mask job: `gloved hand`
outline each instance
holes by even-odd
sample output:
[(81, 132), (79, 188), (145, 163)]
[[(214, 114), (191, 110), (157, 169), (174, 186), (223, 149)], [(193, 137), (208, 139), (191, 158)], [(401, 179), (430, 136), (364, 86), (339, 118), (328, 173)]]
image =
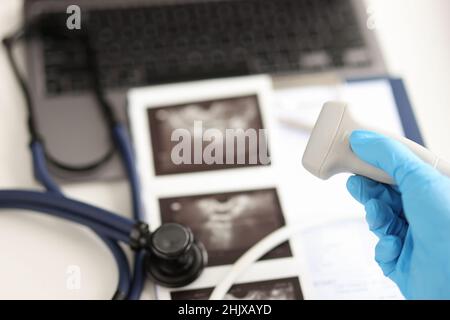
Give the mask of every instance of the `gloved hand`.
[(397, 284), (406, 299), (450, 299), (450, 180), (422, 161), (406, 147), (399, 142), (369, 131), (355, 131), (351, 134), (350, 141), (352, 149), (359, 158), (384, 171), (394, 179), (396, 186), (388, 186), (360, 176), (351, 176), (347, 183), (347, 187), (352, 196), (365, 206), (366, 218), (370, 229), (380, 238), (375, 250), (375, 258), (385, 274)]

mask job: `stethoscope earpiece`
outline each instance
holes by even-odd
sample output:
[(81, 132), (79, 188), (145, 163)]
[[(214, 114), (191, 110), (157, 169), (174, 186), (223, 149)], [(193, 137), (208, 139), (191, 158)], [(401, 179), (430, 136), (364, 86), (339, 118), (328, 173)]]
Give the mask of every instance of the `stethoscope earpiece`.
[(198, 278), (207, 264), (207, 253), (205, 247), (200, 243), (195, 240), (191, 230), (179, 224), (173, 223), (167, 223), (162, 225), (151, 234), (148, 245), (148, 253), (145, 263), (147, 274), (153, 281), (163, 286), (172, 288), (186, 286)]

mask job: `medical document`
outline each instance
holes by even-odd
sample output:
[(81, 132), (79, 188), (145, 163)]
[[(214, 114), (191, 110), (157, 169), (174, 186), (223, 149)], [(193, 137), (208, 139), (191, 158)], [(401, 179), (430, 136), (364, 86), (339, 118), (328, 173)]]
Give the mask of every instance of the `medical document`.
[(296, 237), (297, 241), (301, 241), (305, 249), (307, 266), (313, 282), (313, 293), (310, 297), (314, 299), (385, 299), (394, 300), (403, 298), (399, 290), (392, 281), (385, 277), (374, 260), (374, 250), (377, 240), (376, 236), (370, 233), (364, 219), (344, 219), (344, 220), (313, 227)]

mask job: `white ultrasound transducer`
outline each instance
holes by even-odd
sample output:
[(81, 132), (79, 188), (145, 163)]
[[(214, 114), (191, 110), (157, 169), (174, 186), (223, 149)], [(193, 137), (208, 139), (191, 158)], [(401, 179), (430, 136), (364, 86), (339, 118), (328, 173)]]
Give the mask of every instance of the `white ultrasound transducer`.
[(350, 146), (349, 139), (350, 134), (355, 130), (367, 130), (374, 131), (394, 139), (400, 142), (406, 146), (414, 153), (424, 161), (428, 163), (445, 175), (450, 176), (450, 164), (422, 146), (404, 137), (398, 136), (365, 126), (355, 121), (350, 112), (347, 103), (341, 102), (326, 102), (322, 109), (312, 132), (302, 159), (303, 166), (312, 174), (324, 180), (329, 178), (339, 173), (352, 173), (364, 176), (383, 183), (394, 184), (392, 178), (381, 170), (359, 159), (353, 152)]

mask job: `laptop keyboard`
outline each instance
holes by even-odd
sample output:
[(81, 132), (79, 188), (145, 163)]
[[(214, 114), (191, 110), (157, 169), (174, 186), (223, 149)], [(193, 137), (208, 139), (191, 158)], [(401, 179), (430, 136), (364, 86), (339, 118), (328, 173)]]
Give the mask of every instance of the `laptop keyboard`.
[[(100, 81), (104, 87), (113, 89), (191, 80), (263, 73), (312, 72), (336, 68), (369, 66), (371, 62), (356, 16), (350, 1), (336, 0), (225, 0), (130, 8), (92, 10), (82, 15), (82, 28), (87, 28), (94, 47)], [(43, 37), (43, 44), (47, 95), (55, 95), (71, 92), (81, 92), (89, 89), (90, 82), (85, 49), (79, 41), (58, 41), (51, 37)], [(66, 27), (57, 25), (67, 17), (66, 13), (51, 13), (44, 17), (50, 24), (54, 21), (55, 27)]]

